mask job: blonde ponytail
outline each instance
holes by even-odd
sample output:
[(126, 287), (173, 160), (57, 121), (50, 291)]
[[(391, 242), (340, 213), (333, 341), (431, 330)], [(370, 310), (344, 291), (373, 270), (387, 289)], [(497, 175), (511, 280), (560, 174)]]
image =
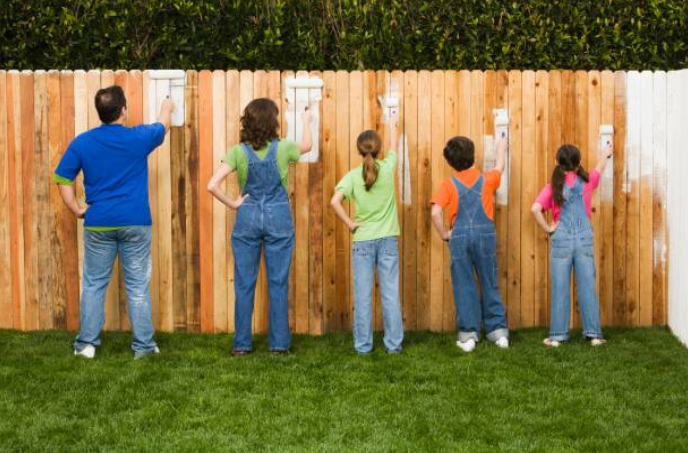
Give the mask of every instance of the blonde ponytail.
[(378, 164), (375, 160), (381, 148), (382, 143), (378, 134), (372, 130), (367, 130), (360, 134), (357, 140), (357, 147), (359, 152), (363, 158), (362, 174), (365, 184), (366, 191), (369, 191), (373, 187), (378, 177), (379, 169)]

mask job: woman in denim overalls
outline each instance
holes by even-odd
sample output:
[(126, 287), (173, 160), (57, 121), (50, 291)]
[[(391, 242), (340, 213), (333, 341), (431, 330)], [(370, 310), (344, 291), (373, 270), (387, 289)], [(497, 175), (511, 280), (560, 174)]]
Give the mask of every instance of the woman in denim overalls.
[[(594, 236), (590, 220), (592, 195), (606, 166), (607, 157), (611, 155), (611, 147), (607, 147), (601, 151), (596, 168), (589, 175), (580, 164), (581, 158), (580, 151), (573, 145), (564, 145), (557, 151), (557, 165), (553, 173), (552, 183), (545, 187), (531, 209), (539, 225), (550, 234), (551, 319), (549, 337), (542, 342), (547, 346), (556, 347), (569, 339), (571, 269), (575, 271), (577, 286), (577, 292), (583, 328), (583, 336), (596, 346), (604, 343), (600, 326), (599, 303), (596, 291), (596, 273), (594, 247)], [(554, 223), (549, 226), (542, 213), (549, 209), (553, 210)]]
[[(288, 315), (288, 281), (294, 241), (294, 230), (286, 184), (289, 164), (298, 161), (300, 154), (310, 151), (311, 145), (310, 116), (306, 111), (303, 116), (304, 124), (303, 140), (300, 144), (278, 139), (278, 110), (274, 102), (268, 99), (257, 99), (248, 104), (242, 118), (241, 144), (232, 148), (209, 183), (209, 189), (214, 196), (229, 207), (238, 210), (231, 238), (231, 244), (234, 257), (235, 328), (233, 355), (243, 355), (252, 351), (251, 329), (256, 284), (261, 254), (264, 249), (268, 284), (269, 306), (269, 336), (270, 352), (285, 353), (289, 351), (291, 340)], [(236, 200), (230, 200), (221, 188), (221, 182), (235, 169), (243, 192)]]

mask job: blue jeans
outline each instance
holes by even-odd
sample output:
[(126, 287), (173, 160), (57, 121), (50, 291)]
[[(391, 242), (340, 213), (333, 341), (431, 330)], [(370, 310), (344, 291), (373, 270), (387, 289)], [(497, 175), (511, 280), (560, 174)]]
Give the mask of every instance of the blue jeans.
[(84, 249), (83, 286), (80, 307), (80, 331), (74, 344), (75, 350), (80, 351), (87, 345), (100, 346), (100, 333), (103, 327), (105, 317), (104, 308), (107, 287), (110, 280), (115, 259), (118, 254), (123, 268), (128, 300), (128, 311), (133, 333), (132, 348), (136, 354), (154, 351), (156, 345), (153, 338), (154, 332), (150, 292), (150, 283), (152, 266), (151, 257), (151, 226), (136, 226), (113, 231), (99, 232), (84, 230)]
[(384, 330), (384, 345), (387, 351), (391, 353), (400, 352), (402, 348), (403, 334), (403, 324), (399, 292), (399, 255), (396, 236), (367, 241), (356, 241), (353, 245), (354, 317), (354, 346), (356, 351), (360, 353), (367, 353), (373, 350), (372, 307), (372, 295), (374, 284), (374, 276), (376, 264), (378, 271), (378, 279), (381, 289)]
[(274, 351), (289, 350), (291, 343), (291, 334), (289, 328), (288, 287), (291, 261), (294, 244), (294, 232), (288, 203), (271, 206), (262, 211), (259, 207), (246, 203), (239, 208), (237, 220), (231, 239), (231, 243), (234, 256), (235, 324), (235, 332), (233, 350), (238, 351), (252, 351), (252, 320), (257, 276), (260, 263), (261, 252), (264, 247), (268, 285), (269, 305), (269, 348)]
[(582, 321), (584, 336), (590, 338), (601, 338), (602, 334), (600, 325), (599, 306), (596, 290), (596, 274), (593, 233), (592, 229), (588, 228), (575, 232), (571, 232), (560, 222), (559, 226), (551, 238), (550, 264), (551, 286), (551, 312), (550, 339), (560, 341), (568, 341), (569, 331), (571, 286), (571, 270), (574, 269), (576, 278), (578, 300)]
[[(449, 243), (451, 258), (451, 268), (452, 286), (456, 311), (458, 331), (458, 339), (463, 342), (471, 339), (480, 340), (481, 321), (484, 325), (488, 340), (493, 341), (509, 336), (505, 312), (498, 286), (498, 278), (496, 254), (496, 233), (492, 223), (470, 228), (454, 227)], [(481, 286), (481, 295), (476, 286), (474, 272), (476, 273)]]

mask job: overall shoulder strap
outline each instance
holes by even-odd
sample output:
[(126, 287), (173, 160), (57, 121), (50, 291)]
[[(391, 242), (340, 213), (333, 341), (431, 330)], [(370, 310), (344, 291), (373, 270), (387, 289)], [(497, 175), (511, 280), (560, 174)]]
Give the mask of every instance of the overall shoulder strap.
[(462, 183), (456, 176), (452, 176), (451, 179), (452, 182), (456, 188), (458, 193), (460, 197), (466, 193), (469, 190), (467, 186)]
[(242, 143), (241, 145), (243, 149), (247, 159), (250, 163), (254, 161), (259, 159), (258, 158), (255, 153), (255, 152), (250, 144), (246, 143)]
[(266, 156), (267, 159), (274, 159), (276, 158), (279, 142), (279, 140), (275, 139), (269, 143), (269, 148), (268, 152)]

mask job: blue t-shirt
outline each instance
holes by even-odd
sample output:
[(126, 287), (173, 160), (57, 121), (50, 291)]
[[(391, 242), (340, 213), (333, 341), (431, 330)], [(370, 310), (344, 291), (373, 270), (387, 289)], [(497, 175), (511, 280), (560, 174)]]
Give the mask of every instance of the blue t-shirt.
[(71, 142), (55, 171), (56, 175), (73, 181), (83, 169), (86, 202), (89, 206), (85, 215), (85, 227), (113, 227), (152, 224), (149, 204), (147, 159), (149, 154), (163, 142), (166, 130), (161, 122), (156, 124), (128, 127), (118, 124), (102, 125), (79, 135)]

